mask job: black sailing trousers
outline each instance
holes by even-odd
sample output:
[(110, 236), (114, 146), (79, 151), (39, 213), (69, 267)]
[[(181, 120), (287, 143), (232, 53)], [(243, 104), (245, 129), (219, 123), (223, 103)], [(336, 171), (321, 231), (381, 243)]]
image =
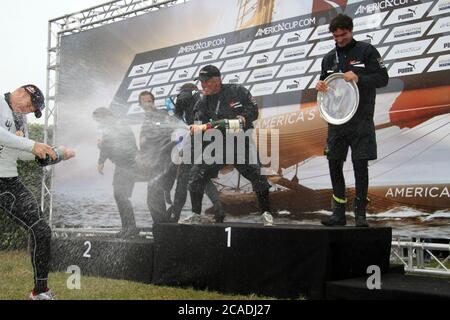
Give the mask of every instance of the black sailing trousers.
[(47, 285), (49, 269), (51, 234), (51, 230), (49, 226), (42, 217), (41, 211), (35, 198), (31, 192), (26, 188), (18, 177), (12, 178), (0, 178), (0, 207), (1, 211), (12, 219), (21, 226), (29, 231), (31, 240), (31, 257), (34, 274), (35, 290), (43, 292)]

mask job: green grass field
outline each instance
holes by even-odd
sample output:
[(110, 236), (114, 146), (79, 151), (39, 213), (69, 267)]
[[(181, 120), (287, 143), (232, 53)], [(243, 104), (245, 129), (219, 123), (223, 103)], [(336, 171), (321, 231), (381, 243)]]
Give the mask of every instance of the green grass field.
[[(66, 283), (70, 275), (63, 273), (51, 273), (49, 277), (49, 287), (55, 292), (57, 300), (259, 300), (265, 298), (252, 295), (248, 296), (238, 296), (226, 295), (213, 292), (174, 288), (149, 285), (134, 282), (90, 277), (81, 277), (81, 290), (69, 290)], [(0, 252), (0, 300), (23, 300), (28, 299), (28, 296), (33, 286), (33, 276), (30, 258), (26, 252), (16, 252)]]

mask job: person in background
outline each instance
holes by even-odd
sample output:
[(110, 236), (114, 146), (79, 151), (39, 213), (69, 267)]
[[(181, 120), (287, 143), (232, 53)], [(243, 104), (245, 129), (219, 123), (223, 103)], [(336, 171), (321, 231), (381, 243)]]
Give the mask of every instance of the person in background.
[[(258, 117), (259, 112), (257, 104), (251, 94), (244, 86), (235, 84), (222, 84), (220, 69), (212, 65), (207, 65), (200, 70), (197, 80), (201, 81), (204, 97), (195, 105), (195, 120), (204, 124), (191, 126), (191, 131), (195, 134), (212, 128), (212, 122), (217, 122), (221, 131), (226, 134), (226, 130), (223, 125), (232, 124), (243, 132), (254, 128), (253, 123)], [(253, 142), (245, 138), (245, 155), (240, 155), (236, 149), (232, 150), (234, 154), (234, 160), (233, 164), (240, 174), (250, 181), (255, 192), (261, 212), (262, 223), (266, 226), (273, 226), (273, 220), (270, 206), (269, 193), (270, 185), (266, 177), (261, 174), (261, 167), (259, 163), (250, 163), (250, 150)], [(209, 164), (204, 161), (200, 164), (194, 164), (190, 173), (189, 184), (193, 214), (189, 219), (195, 219), (201, 214), (202, 206), (202, 200), (206, 184), (213, 177), (217, 176), (219, 170), (226, 166), (226, 162)], [(237, 158), (244, 156), (246, 163), (238, 163)], [(227, 142), (225, 137), (223, 155), (227, 154), (226, 149)]]
[(351, 146), (352, 154), (352, 159), (355, 177), (356, 197), (353, 203), (356, 227), (369, 227), (366, 218), (366, 207), (369, 201), (367, 197), (369, 181), (368, 170), (368, 161), (377, 159), (377, 147), (374, 120), (374, 110), (376, 94), (376, 89), (387, 85), (389, 78), (386, 68), (377, 49), (368, 43), (357, 41), (353, 38), (353, 20), (348, 16), (340, 14), (331, 21), (329, 29), (336, 43), (336, 48), (327, 53), (323, 59), (320, 81), (316, 84), (316, 89), (321, 92), (326, 92), (329, 88), (324, 80), (330, 75), (337, 72), (344, 73), (344, 80), (348, 82), (353, 81), (358, 85), (360, 100), (356, 113), (350, 121), (341, 125), (328, 124), (328, 134), (326, 150), (333, 189), (332, 205), (333, 215), (322, 220), (322, 224), (327, 226), (346, 225), (345, 211), (347, 202), (345, 182), (343, 172), (343, 165), (347, 157), (348, 150)]
[(176, 179), (177, 171), (177, 166), (172, 163), (171, 158), (171, 151), (175, 144), (171, 140), (171, 136), (174, 129), (174, 121), (165, 108), (156, 108), (153, 94), (148, 91), (145, 91), (140, 94), (139, 99), (141, 106), (145, 111), (145, 119), (141, 128), (140, 135), (140, 150), (137, 157), (137, 161), (141, 172), (146, 178), (148, 182), (147, 193), (147, 204), (154, 223), (158, 223), (169, 222), (170, 218), (167, 209), (166, 204), (171, 204), (170, 193)]
[[(201, 95), (196, 85), (192, 83), (186, 83), (181, 87), (175, 103), (175, 116), (188, 125), (193, 125), (195, 116), (194, 107), (201, 98)], [(186, 202), (187, 198), (189, 175), (193, 165), (189, 164), (181, 163), (179, 167), (173, 207), (172, 205), (169, 209), (172, 222), (178, 222), (180, 218), (181, 212)], [(206, 194), (213, 204), (214, 214), (214, 221), (220, 223), (224, 221), (225, 216), (222, 205), (219, 198), (219, 193), (213, 182), (210, 179), (205, 186), (205, 192)]]
[[(168, 142), (165, 140), (161, 140), (157, 135), (159, 134), (158, 127), (169, 115), (165, 109), (157, 109), (155, 106), (155, 97), (150, 91), (142, 91), (139, 96), (139, 104), (145, 112), (145, 117), (144, 124), (141, 129), (140, 139), (140, 149), (143, 156), (143, 161), (149, 161), (144, 166), (152, 166), (156, 160), (155, 154), (159, 153), (156, 148), (164, 148), (161, 144)], [(169, 176), (165, 179), (164, 190), (164, 198), (166, 203), (170, 205), (172, 204), (171, 195), (171, 191), (175, 182), (177, 172), (176, 167), (172, 167), (168, 173)], [(156, 143), (156, 147), (152, 143), (154, 140)], [(152, 136), (154, 133), (156, 136)]]
[(133, 207), (130, 199), (132, 195), (137, 176), (136, 156), (137, 152), (136, 139), (131, 129), (126, 125), (122, 123), (115, 117), (110, 109), (102, 107), (97, 109), (93, 112), (93, 119), (98, 122), (103, 135), (98, 142), (98, 147), (100, 151), (97, 168), (98, 172), (103, 176), (105, 163), (108, 159), (115, 165), (113, 179), (113, 193), (121, 219), (122, 229), (117, 236), (125, 238), (131, 238), (139, 234), (136, 224)]

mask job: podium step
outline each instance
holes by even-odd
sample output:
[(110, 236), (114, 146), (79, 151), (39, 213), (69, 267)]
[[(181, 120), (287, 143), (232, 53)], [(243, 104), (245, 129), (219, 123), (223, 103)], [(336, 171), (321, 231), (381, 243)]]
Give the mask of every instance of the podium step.
[(369, 290), (367, 286), (367, 277), (363, 277), (337, 281), (331, 281), (326, 283), (326, 299), (332, 299), (361, 300), (398, 300), (413, 299), (422, 300), (441, 299), (450, 300), (450, 279), (440, 278), (436, 278), (395, 273), (389, 273), (381, 276), (381, 289), (375, 289)]
[(388, 272), (391, 240), (391, 228), (363, 228), (345, 227), (329, 228), (320, 226), (278, 225), (270, 228), (254, 224), (232, 223), (231, 224), (197, 225), (162, 224), (154, 226), (155, 249), (153, 283), (161, 285), (191, 287), (235, 294), (255, 294), (283, 298), (297, 298), (301, 296), (313, 299), (324, 299), (325, 281), (353, 278), (365, 275), (369, 266), (378, 265), (384, 273)]
[(148, 240), (144, 238), (125, 240), (106, 236), (88, 237), (78, 236), (80, 237), (57, 238), (53, 238), (51, 244), (51, 257), (50, 270), (54, 272), (66, 272), (70, 266), (74, 266), (79, 267), (82, 275), (87, 276), (95, 276), (115, 279), (135, 281), (145, 283), (151, 283), (153, 271), (153, 240)]

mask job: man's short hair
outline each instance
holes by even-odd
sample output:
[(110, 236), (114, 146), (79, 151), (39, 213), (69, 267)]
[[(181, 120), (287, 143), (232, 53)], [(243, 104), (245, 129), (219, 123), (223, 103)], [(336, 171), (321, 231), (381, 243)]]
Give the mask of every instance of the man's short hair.
[(335, 18), (334, 17), (330, 23), (329, 28), (329, 32), (333, 33), (338, 29), (353, 31), (353, 20), (349, 16), (342, 14), (338, 14)]
[(180, 88), (180, 92), (186, 90), (192, 90), (190, 91), (198, 90), (198, 87), (193, 83), (187, 83), (183, 84)]
[(151, 96), (151, 97), (154, 102), (155, 98), (154, 95), (149, 91), (144, 91), (139, 94), (139, 99), (138, 101), (140, 102), (142, 97), (147, 95)]
[(111, 110), (107, 108), (103, 107), (101, 107), (96, 109), (95, 109), (92, 115), (95, 120), (110, 118), (114, 117), (113, 116), (113, 114)]

